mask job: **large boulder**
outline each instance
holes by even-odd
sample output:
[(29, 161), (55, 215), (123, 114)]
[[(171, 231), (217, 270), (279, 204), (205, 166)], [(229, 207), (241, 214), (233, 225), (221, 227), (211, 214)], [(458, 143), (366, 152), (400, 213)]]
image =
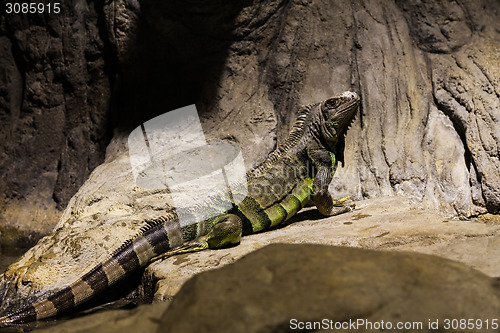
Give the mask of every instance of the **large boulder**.
[[(420, 1), (321, 1), (300, 0), (250, 1), (183, 1), (169, 2), (120, 0), (102, 3), (76, 0), (65, 2), (60, 15), (4, 15), (0, 17), (0, 87), (0, 222), (0, 239), (20, 234), (9, 230), (16, 226), (40, 235), (56, 229), (7, 270), (0, 280), (1, 311), (16, 301), (28, 302), (28, 296), (38, 297), (75, 279), (140, 230), (146, 219), (171, 212), (167, 191), (139, 188), (131, 175), (126, 142), (130, 131), (149, 119), (183, 105), (196, 103), (206, 137), (234, 141), (241, 147), (248, 168), (263, 158), (287, 135), (299, 104), (311, 104), (346, 89), (358, 92), (363, 98), (360, 112), (347, 134), (343, 169), (339, 168), (330, 189), (336, 196), (350, 195), (357, 199), (399, 195), (418, 202), (422, 207), (464, 217), (499, 212), (499, 64), (500, 26), (498, 2), (485, 0), (457, 2), (432, 0)], [(393, 224), (378, 235), (359, 229), (353, 245), (375, 244), (398, 229)], [(498, 244), (496, 230), (490, 240), (476, 239), (478, 246)], [(423, 219), (419, 225), (423, 234), (433, 231), (430, 221)], [(470, 223), (471, 234), (482, 234), (486, 226)], [(458, 244), (457, 251), (465, 258), (469, 252)], [(422, 243), (422, 249), (435, 249), (440, 245)], [(400, 234), (396, 244), (404, 246), (405, 234)], [(469, 256), (470, 262), (486, 258), (479, 255)], [(441, 246), (441, 251), (452, 253), (453, 247)], [(469, 236), (455, 229), (457, 238)]]
[(462, 264), (433, 256), (411, 253), (379, 251), (308, 244), (296, 245), (274, 244), (254, 252), (228, 266), (199, 274), (185, 283), (168, 307), (163, 303), (148, 305), (129, 311), (119, 311), (103, 312), (89, 317), (76, 319), (48, 329), (43, 332), (121, 332), (125, 330), (134, 330), (164, 332), (200, 333), (209, 332), (246, 332), (272, 333), (296, 331), (317, 331), (321, 328), (329, 332), (347, 331), (366, 332), (382, 331), (395, 332), (407, 331), (430, 332), (441, 330), (449, 332), (462, 332), (466, 330), (486, 332), (498, 332), (498, 315), (500, 311), (500, 282)]
[(354, 90), (361, 94), (363, 103), (360, 114), (347, 136), (346, 168), (340, 170), (341, 177), (334, 189), (338, 194), (349, 193), (359, 199), (398, 194), (416, 199), (428, 206), (468, 216), (484, 212), (498, 212), (500, 206), (498, 150), (499, 142), (499, 5), (495, 0), (466, 1), (459, 5), (453, 1), (390, 1), (382, 5), (376, 1), (210, 1), (179, 1), (174, 3), (120, 0), (102, 3), (74, 0), (63, 3), (58, 15), (4, 15), (0, 21), (0, 68), (2, 72), (0, 96), (0, 231), (5, 239), (13, 227), (45, 234), (55, 225), (62, 210), (96, 166), (103, 162), (106, 146), (115, 130), (114, 143), (123, 144), (129, 131), (144, 121), (181, 106), (196, 103), (207, 135), (234, 141), (240, 145), (249, 166), (261, 159), (287, 135), (298, 105), (312, 103), (344, 90)]

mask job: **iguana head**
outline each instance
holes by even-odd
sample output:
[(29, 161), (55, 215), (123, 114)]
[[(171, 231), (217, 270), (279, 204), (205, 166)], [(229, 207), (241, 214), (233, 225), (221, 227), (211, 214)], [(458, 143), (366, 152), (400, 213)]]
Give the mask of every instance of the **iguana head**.
[(359, 106), (360, 100), (359, 96), (353, 92), (346, 91), (346, 92), (330, 98), (322, 102), (320, 106), (321, 108), (322, 119), (321, 126), (321, 135), (331, 149), (335, 149), (339, 140), (343, 138), (343, 135), (357, 111)]

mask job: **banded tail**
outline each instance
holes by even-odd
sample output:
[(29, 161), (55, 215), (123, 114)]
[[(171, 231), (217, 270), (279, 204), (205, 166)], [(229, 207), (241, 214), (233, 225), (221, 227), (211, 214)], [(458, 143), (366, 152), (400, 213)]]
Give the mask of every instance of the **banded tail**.
[[(137, 269), (146, 265), (154, 257), (184, 242), (181, 230), (177, 227), (176, 231), (168, 222), (167, 218), (160, 217), (142, 229), (142, 233), (134, 238), (128, 240), (107, 259), (96, 266), (69, 286), (60, 290), (38, 302), (0, 318), (0, 327), (47, 318), (62, 313), (79, 305), (107, 288)], [(172, 244), (168, 241), (172, 239)]]
[[(178, 253), (183, 253), (237, 244), (241, 236), (269, 229), (279, 224), (297, 213), (309, 201), (313, 202), (321, 214), (328, 216), (339, 214), (355, 208), (348, 196), (336, 201), (328, 192), (328, 187), (336, 170), (338, 160), (336, 156), (342, 145), (343, 134), (358, 109), (360, 98), (356, 93), (346, 92), (319, 103), (302, 108), (291, 132), (286, 141), (257, 166), (247, 173), (246, 183), (248, 192), (231, 186), (233, 198), (231, 203), (224, 202), (223, 207), (232, 206), (226, 213), (204, 220), (196, 213), (197, 209), (186, 211), (198, 222), (181, 228), (177, 216), (159, 218), (150, 223), (134, 238), (128, 240), (108, 258), (69, 286), (40, 301), (8, 315), (0, 318), (0, 327), (12, 324), (41, 319), (59, 314), (80, 304), (107, 288), (130, 273), (154, 260)], [(199, 208), (205, 213), (212, 210), (215, 212), (222, 199), (216, 195), (207, 201), (207, 205)]]

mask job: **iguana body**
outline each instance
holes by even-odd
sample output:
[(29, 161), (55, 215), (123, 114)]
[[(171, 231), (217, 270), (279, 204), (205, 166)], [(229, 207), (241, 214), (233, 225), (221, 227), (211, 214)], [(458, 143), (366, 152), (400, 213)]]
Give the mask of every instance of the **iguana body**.
[[(256, 167), (247, 173), (247, 192), (243, 189), (244, 183), (231, 187), (233, 198), (232, 209), (227, 212), (185, 227), (180, 227), (176, 213), (149, 222), (136, 237), (128, 240), (107, 259), (99, 264), (72, 284), (29, 306), (0, 318), (0, 326), (30, 321), (50, 317), (63, 312), (80, 304), (107, 288), (133, 271), (157, 259), (179, 253), (201, 250), (208, 248), (216, 248), (239, 243), (240, 236), (268, 229), (279, 224), (294, 215), (311, 200), (323, 215), (333, 215), (350, 210), (354, 207), (347, 198), (335, 202), (327, 190), (337, 166), (335, 153), (338, 142), (358, 109), (359, 98), (355, 93), (346, 92), (319, 103), (302, 108), (287, 140)], [(208, 199), (207, 207), (199, 207), (207, 217), (206, 212), (220, 203), (222, 196), (215, 195)], [(197, 215), (197, 208), (183, 213)]]

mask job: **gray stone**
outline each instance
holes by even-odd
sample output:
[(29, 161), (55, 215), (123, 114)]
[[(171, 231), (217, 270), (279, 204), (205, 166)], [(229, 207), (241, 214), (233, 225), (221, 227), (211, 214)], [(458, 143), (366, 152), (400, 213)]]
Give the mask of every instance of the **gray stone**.
[(106, 47), (99, 33), (98, 14), (93, 5), (81, 0), (60, 2), (60, 14), (8, 14), (3, 7), (0, 22), (0, 111), (0, 232), (3, 239), (9, 236), (8, 229), (16, 228), (28, 234), (46, 234), (51, 231), (70, 199), (88, 177), (91, 171), (104, 160), (105, 147), (111, 138), (108, 126), (111, 90), (109, 79), (106, 74), (107, 62)]
[[(372, 323), (385, 322), (386, 331), (402, 331), (395, 328), (397, 322), (422, 323), (421, 327), (412, 329), (424, 332), (433, 332), (428, 326), (429, 321), (439, 321), (439, 328), (444, 329), (444, 320), (450, 318), (496, 318), (500, 310), (500, 291), (498, 280), (490, 278), (461, 264), (435, 257), (415, 254), (366, 250), (316, 245), (292, 245), (274, 244), (261, 249), (226, 267), (197, 275), (185, 284), (174, 299), (161, 321), (157, 332), (288, 332), (297, 321), (321, 321), (326, 318), (329, 323), (355, 322), (360, 318)], [(370, 326), (360, 325), (355, 331), (375, 331)], [(338, 331), (333, 324), (328, 331)], [(457, 332), (461, 329), (449, 330)]]
[(500, 74), (500, 69), (488, 65), (492, 63), (500, 63), (499, 41), (491, 39), (483, 38), (453, 54), (430, 57), (435, 65), (432, 72), (434, 92), (437, 106), (451, 119), (458, 133), (464, 142), (466, 150), (464, 155), (471, 175), (472, 199), (479, 205), (484, 205), (492, 212), (498, 212), (500, 201), (500, 148), (500, 120), (499, 116), (500, 104), (500, 82), (498, 78)]
[[(164, 191), (145, 190), (135, 186), (128, 166), (126, 141), (128, 133), (144, 121), (177, 107), (196, 102), (207, 137), (231, 140), (239, 144), (249, 167), (258, 162), (287, 135), (298, 105), (316, 102), (340, 91), (353, 90), (362, 94), (362, 109), (347, 134), (343, 169), (339, 168), (330, 190), (338, 196), (351, 195), (358, 200), (398, 195), (418, 203), (420, 220), (414, 221), (411, 213), (399, 211), (397, 202), (374, 204), (395, 214), (387, 226), (376, 219), (387, 217), (381, 209), (351, 218), (353, 224), (328, 225), (330, 234), (340, 235), (325, 243), (376, 248), (412, 248), (456, 258), (498, 277), (496, 260), (490, 251), (497, 250), (497, 225), (451, 220), (445, 224), (434, 210), (465, 218), (499, 210), (499, 58), (500, 32), (499, 7), (496, 1), (400, 1), (381, 4), (376, 1), (225, 1), (203, 2), (116, 1), (96, 4), (80, 0), (65, 3), (62, 13), (41, 22), (39, 15), (0, 16), (0, 68), (2, 73), (0, 95), (0, 237), (17, 234), (9, 229), (21, 227), (36, 235), (56, 229), (7, 270), (0, 280), (1, 311), (15, 301), (28, 302), (27, 296), (37, 296), (74, 280), (139, 230), (146, 219), (170, 212), (170, 196)], [(156, 299), (171, 298), (184, 279), (170, 276), (166, 285), (161, 270), (149, 275), (152, 286), (156, 281), (165, 292)], [(305, 235), (329, 234), (318, 223), (290, 241), (297, 242)], [(109, 121), (113, 118), (114, 136), (107, 148), (107, 160), (87, 178), (104, 157), (104, 151), (111, 132)], [(269, 240), (256, 238), (255, 244), (272, 243), (284, 228), (270, 233)], [(178, 267), (185, 259), (175, 258)], [(59, 210), (69, 201), (63, 214)]]
[[(381, 331), (397, 332), (398, 323), (422, 326), (412, 326), (412, 330), (422, 332), (434, 332), (438, 329), (461, 333), (463, 329), (446, 328), (446, 319), (481, 318), (497, 319), (500, 312), (500, 284), (498, 279), (491, 278), (462, 264), (433, 256), (406, 252), (380, 251), (309, 244), (272, 244), (258, 250), (225, 267), (198, 274), (186, 282), (170, 304), (164, 302), (142, 306), (130, 311), (121, 310), (107, 311), (69, 321), (38, 332), (118, 332), (134, 330), (154, 332), (288, 332), (297, 325), (319, 325), (329, 332), (337, 332), (336, 326), (347, 322), (355, 332)], [(472, 330), (488, 332), (499, 330), (476, 327)], [(429, 327), (431, 322), (438, 326)]]
[(347, 135), (346, 166), (332, 190), (339, 194), (349, 193), (359, 199), (397, 194), (421, 201), (428, 207), (468, 216), (499, 210), (499, 120), (498, 46), (500, 42), (499, 5), (495, 0), (466, 1), (459, 5), (453, 1), (396, 1), (381, 5), (376, 1), (337, 2), (296, 0), (212, 2), (195, 1), (171, 3), (121, 0), (97, 4), (82, 0), (64, 3), (60, 14), (41, 22), (38, 15), (4, 15), (0, 21), (0, 64), (2, 71), (0, 98), (0, 197), (2, 230), (14, 227), (45, 235), (55, 225), (62, 209), (95, 167), (103, 161), (106, 146), (114, 129), (113, 147), (123, 147), (128, 133), (142, 122), (167, 111), (188, 104), (197, 103), (207, 137), (232, 140), (241, 146), (248, 166), (252, 166), (276, 146), (288, 133), (298, 105), (312, 103), (344, 90), (361, 92), (363, 104), (360, 114)]
[(67, 333), (71, 332), (88, 333), (110, 333), (133, 332), (155, 332), (158, 328), (158, 324), (161, 319), (163, 314), (168, 306), (167, 302), (150, 305), (143, 305), (131, 310), (112, 310), (104, 311), (78, 318), (69, 320), (59, 325), (53, 326), (54, 323), (46, 323), (38, 326), (49, 326), (49, 327), (33, 330), (38, 333)]
[(474, 220), (461, 220), (447, 217), (435, 211), (425, 210), (409, 200), (397, 197), (387, 197), (358, 202), (356, 211), (325, 219), (313, 209), (301, 213), (287, 226), (273, 231), (248, 236), (243, 238), (240, 245), (229, 249), (211, 250), (176, 256), (151, 264), (147, 269), (143, 279), (144, 301), (160, 301), (171, 300), (187, 280), (199, 273), (215, 268), (219, 268), (236, 261), (245, 255), (270, 244), (279, 243), (300, 244), (305, 243), (378, 249), (427, 253), (462, 262), (492, 277), (500, 276), (500, 260), (498, 254), (500, 250), (500, 223), (494, 219), (489, 222)]
[(147, 190), (140, 188), (134, 183), (128, 153), (101, 165), (95, 170), (90, 178), (72, 199), (52, 234), (43, 238), (7, 269), (0, 279), (1, 310), (29, 303), (31, 297), (39, 298), (52, 290), (57, 289), (77, 279), (116, 249), (126, 240), (138, 233), (141, 226), (145, 225), (147, 220), (169, 213), (168, 209), (172, 206), (170, 195), (160, 190)]
[[(314, 103), (339, 91), (353, 90), (361, 93), (363, 103), (360, 115), (346, 136), (345, 168), (339, 170), (339, 178), (331, 190), (339, 195), (350, 194), (359, 199), (398, 194), (421, 202), (427, 207), (466, 216), (498, 211), (498, 110), (497, 49), (500, 42), (499, 8), (494, 1), (467, 2), (460, 6), (452, 1), (398, 1), (381, 5), (375, 1), (353, 2), (306, 1), (296, 0), (284, 5), (282, 1), (253, 2), (252, 6), (243, 6), (239, 1), (229, 5), (218, 1), (208, 4), (197, 2), (175, 6), (146, 1), (140, 6), (143, 16), (129, 15), (130, 8), (115, 6), (116, 17), (122, 15), (126, 26), (137, 26), (140, 18), (149, 24), (140, 34), (115, 33), (117, 40), (128, 40), (129, 49), (139, 52), (124, 61), (123, 87), (126, 91), (123, 114), (136, 119), (158, 115), (165, 105), (177, 105), (189, 100), (197, 102), (205, 131), (209, 137), (233, 140), (241, 146), (248, 166), (252, 166), (287, 135), (299, 104)], [(152, 81), (151, 71), (161, 76), (160, 82), (167, 86), (174, 85), (182, 89), (159, 94), (147, 86)], [(181, 77), (169, 66), (188, 63)], [(189, 14), (194, 11), (205, 14), (196, 25)], [(467, 89), (459, 95), (448, 92), (461, 85)], [(176, 46), (175, 55), (160, 45)], [(150, 54), (162, 56), (162, 61), (149, 58)], [(141, 115), (133, 115), (138, 108), (143, 108)], [(229, 35), (234, 42), (223, 43)], [(194, 56), (203, 52), (204, 58)]]

